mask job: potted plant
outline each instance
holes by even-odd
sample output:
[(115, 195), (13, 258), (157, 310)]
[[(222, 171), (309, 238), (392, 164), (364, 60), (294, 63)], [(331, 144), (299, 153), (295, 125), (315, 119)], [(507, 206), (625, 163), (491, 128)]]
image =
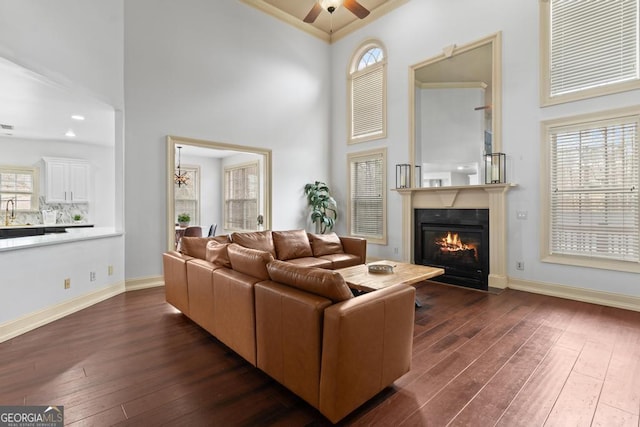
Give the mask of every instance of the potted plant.
[(316, 181), (315, 182), (306, 184), (304, 188), (304, 192), (307, 198), (308, 204), (311, 208), (311, 212), (310, 216), (312, 221), (316, 224), (316, 233), (324, 234), (325, 232), (330, 231), (333, 227), (337, 218), (337, 206), (336, 202), (332, 196), (329, 188), (325, 182)]
[(76, 224), (78, 224), (82, 222), (82, 215), (80, 214), (77, 214), (73, 215), (73, 222)]
[(187, 227), (189, 225), (190, 221), (190, 215), (187, 213), (180, 213), (177, 218), (179, 226), (183, 227)]

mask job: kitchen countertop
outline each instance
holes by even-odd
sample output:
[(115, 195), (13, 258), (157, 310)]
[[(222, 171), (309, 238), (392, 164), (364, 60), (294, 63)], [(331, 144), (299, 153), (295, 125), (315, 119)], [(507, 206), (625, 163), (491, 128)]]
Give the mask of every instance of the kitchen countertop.
[[(67, 232), (62, 232), (33, 236), (0, 239), (0, 252), (43, 246), (62, 244), (77, 241), (98, 239), (123, 235), (123, 231), (118, 231), (113, 227), (87, 227), (87, 224), (56, 224), (48, 227), (57, 227), (68, 228)], [(33, 226), (37, 227), (46, 227), (41, 224)], [(18, 227), (4, 227), (2, 228), (19, 228)]]
[(54, 224), (16, 224), (7, 226), (3, 225), (0, 226), (0, 229), (10, 229), (33, 228), (71, 228), (75, 227), (79, 228), (86, 227), (93, 227), (93, 224), (85, 223), (71, 223), (67, 224), (59, 223)]

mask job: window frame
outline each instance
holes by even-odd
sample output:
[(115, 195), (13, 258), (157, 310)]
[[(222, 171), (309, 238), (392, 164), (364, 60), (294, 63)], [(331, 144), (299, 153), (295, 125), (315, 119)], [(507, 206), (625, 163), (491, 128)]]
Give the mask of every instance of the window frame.
[(200, 166), (196, 165), (189, 165), (183, 164), (181, 166), (181, 170), (189, 175), (189, 183), (186, 185), (194, 187), (195, 198), (186, 198), (180, 197), (180, 190), (174, 181), (174, 211), (176, 216), (184, 212), (184, 210), (180, 211), (176, 208), (179, 201), (195, 201), (195, 206), (194, 213), (191, 218), (190, 224), (200, 224), (201, 212), (201, 192), (200, 181), (201, 177)]
[[(222, 172), (223, 192), (223, 204), (222, 208), (223, 212), (223, 228), (228, 231), (254, 231), (258, 230), (257, 216), (260, 214), (260, 188), (262, 184), (260, 169), (260, 162), (257, 160), (253, 161), (240, 163), (229, 165), (225, 165)], [(255, 227), (251, 228), (241, 228), (233, 227), (227, 213), (227, 201), (228, 203), (227, 195), (228, 191), (227, 173), (233, 170), (246, 169), (250, 168), (254, 167), (256, 171), (256, 187), (257, 185), (256, 194), (256, 208)]]
[[(0, 173), (22, 174), (27, 175), (31, 175), (32, 183), (33, 183), (31, 192), (20, 192), (20, 194), (31, 194), (30, 209), (20, 209), (16, 206), (15, 211), (18, 212), (39, 212), (39, 169), (35, 167), (8, 165), (0, 165)], [(1, 195), (4, 194), (18, 194), (14, 192), (4, 192), (0, 191), (0, 200), (5, 201)]]
[[(540, 245), (540, 257), (543, 262), (629, 272), (640, 273), (640, 262), (593, 257), (585, 255), (572, 255), (551, 253), (551, 236), (552, 230), (551, 217), (553, 213), (551, 206), (551, 192), (550, 188), (552, 180), (552, 152), (551, 135), (574, 127), (592, 125), (596, 129), (601, 122), (616, 120), (632, 117), (640, 121), (640, 106), (634, 107), (624, 108), (545, 121), (541, 123), (541, 165), (542, 169), (540, 186), (541, 198), (541, 222)], [(636, 180), (640, 183), (640, 171)], [(640, 140), (635, 143), (640, 144)]]
[[(347, 192), (347, 227), (349, 235), (355, 237), (362, 237), (367, 239), (367, 243), (386, 245), (388, 240), (387, 233), (387, 217), (388, 219), (387, 204), (387, 151), (387, 147), (383, 147), (364, 151), (355, 152), (347, 154), (347, 181), (348, 185)], [(382, 195), (382, 231), (381, 235), (371, 235), (359, 233), (354, 233), (352, 227), (352, 211), (353, 205), (352, 196), (352, 190), (353, 184), (351, 178), (351, 172), (352, 164), (356, 161), (363, 161), (380, 156), (383, 165), (381, 181), (382, 185), (381, 193)]]
[[(385, 138), (387, 137), (387, 51), (383, 44), (377, 40), (367, 40), (356, 49), (349, 64), (347, 79), (347, 143), (353, 144)], [(381, 69), (382, 77), (382, 115), (381, 132), (369, 133), (364, 135), (354, 136), (354, 123), (353, 119), (354, 111), (353, 93), (354, 87), (354, 80), (360, 77), (369, 75)], [(373, 48), (377, 48), (381, 50), (383, 56), (381, 60), (358, 71), (358, 66), (361, 60), (367, 52)]]
[[(607, 84), (586, 89), (582, 89), (567, 93), (554, 96), (551, 96), (551, 80), (550, 71), (551, 61), (550, 57), (551, 53), (551, 2), (554, 0), (540, 0), (539, 5), (540, 17), (540, 103), (542, 107), (559, 104), (611, 94), (623, 92), (640, 88), (640, 68), (635, 79), (622, 82)], [(637, 60), (640, 64), (640, 48), (638, 48), (637, 56)], [(637, 35), (640, 40), (640, 28)]]

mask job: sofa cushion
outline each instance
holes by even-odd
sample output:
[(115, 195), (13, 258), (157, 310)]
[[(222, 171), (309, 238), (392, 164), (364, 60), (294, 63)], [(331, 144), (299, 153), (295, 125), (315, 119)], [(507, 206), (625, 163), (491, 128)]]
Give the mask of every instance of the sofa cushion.
[(229, 259), (233, 270), (263, 280), (268, 280), (270, 277), (267, 268), (267, 264), (274, 260), (273, 256), (268, 252), (260, 250), (248, 248), (232, 243), (227, 248)]
[(231, 268), (231, 264), (229, 258), (227, 249), (230, 243), (220, 243), (214, 240), (212, 240), (207, 243), (205, 260), (214, 264), (224, 267)]
[(305, 230), (292, 230), (288, 231), (273, 231), (272, 236), (276, 253), (276, 258), (280, 260), (287, 260), (306, 257), (312, 257), (313, 255), (309, 239)]
[(331, 262), (331, 267), (326, 267), (335, 270), (349, 267), (361, 264), (361, 260), (360, 257), (352, 254), (344, 253), (336, 254), (324, 255), (315, 259)]
[(298, 266), (288, 262), (274, 260), (267, 265), (269, 275), (273, 281), (288, 285), (329, 299), (334, 303), (350, 299), (353, 295), (341, 275), (334, 271), (311, 267)]
[(332, 254), (337, 254), (344, 253), (343, 247), (339, 236), (334, 232), (326, 234), (314, 234), (310, 233), (308, 234), (312, 250), (315, 257)]
[(180, 249), (182, 254), (191, 256), (197, 258), (201, 259), (205, 259), (206, 255), (206, 247), (209, 241), (214, 239), (207, 237), (182, 237), (180, 240)]
[(276, 253), (273, 240), (272, 233), (269, 229), (265, 231), (255, 232), (235, 232), (231, 234), (231, 239), (233, 243), (236, 243), (246, 248), (256, 249), (268, 252), (274, 257), (276, 257)]
[(303, 257), (301, 258), (290, 259), (286, 262), (301, 266), (310, 267), (314, 267), (328, 269), (336, 269), (332, 267), (332, 261), (321, 258), (309, 257)]

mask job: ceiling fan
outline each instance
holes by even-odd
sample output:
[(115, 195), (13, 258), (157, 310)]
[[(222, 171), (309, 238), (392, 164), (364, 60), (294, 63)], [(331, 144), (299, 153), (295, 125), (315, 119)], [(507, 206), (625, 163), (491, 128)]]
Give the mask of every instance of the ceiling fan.
[(369, 15), (370, 11), (355, 0), (317, 0), (312, 8), (303, 21), (307, 23), (313, 23), (323, 9), (328, 11), (331, 15), (341, 4), (359, 18), (362, 19)]

